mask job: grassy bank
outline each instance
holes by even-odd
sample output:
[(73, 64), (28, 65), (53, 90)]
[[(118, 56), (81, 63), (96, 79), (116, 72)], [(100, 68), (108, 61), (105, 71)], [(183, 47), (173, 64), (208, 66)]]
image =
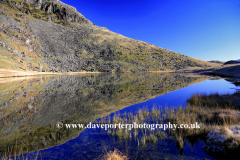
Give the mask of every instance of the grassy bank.
[(17, 150), (18, 147), (16, 142), (16, 145), (13, 147), (8, 147), (7, 149), (1, 150), (1, 147), (0, 149), (0, 153), (3, 153), (1, 154), (0, 155), (0, 160), (27, 160), (29, 159), (36, 160), (40, 157), (37, 156), (39, 156), (37, 153), (35, 157), (31, 157), (31, 158), (27, 155), (29, 154), (25, 154), (23, 153), (27, 151), (23, 151), (22, 149), (18, 151)]
[(108, 134), (115, 136), (121, 139), (129, 139), (134, 138), (138, 143), (138, 145), (144, 145), (147, 143), (156, 143), (160, 139), (170, 139), (176, 141), (176, 147), (180, 150), (180, 154), (183, 151), (184, 143), (189, 142), (193, 144), (199, 140), (197, 139), (202, 139), (206, 142), (205, 149), (209, 154), (213, 154), (211, 147), (217, 147), (223, 149), (215, 152), (220, 156), (227, 156), (233, 159), (239, 155), (238, 151), (240, 147), (240, 143), (239, 130), (238, 126), (240, 121), (239, 102), (240, 93), (238, 92), (231, 95), (227, 94), (223, 95), (215, 94), (206, 95), (197, 93), (191, 96), (188, 100), (188, 105), (185, 107), (171, 108), (153, 107), (150, 112), (147, 108), (139, 110), (136, 114), (130, 113), (125, 113), (122, 115), (116, 113), (112, 119), (102, 119), (100, 123), (127, 124), (141, 124), (145, 123), (150, 124), (166, 124), (170, 123), (179, 125), (184, 124), (190, 126), (197, 123), (200, 124), (200, 128), (180, 128), (163, 130), (165, 129), (158, 129), (154, 130), (141, 128), (134, 128), (131, 130), (123, 128), (109, 129)]

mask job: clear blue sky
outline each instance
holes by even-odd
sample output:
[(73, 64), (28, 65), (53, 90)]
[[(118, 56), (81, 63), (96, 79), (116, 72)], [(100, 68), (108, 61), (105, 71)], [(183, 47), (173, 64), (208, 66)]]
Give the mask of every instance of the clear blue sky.
[(240, 58), (240, 0), (61, 0), (61, 1), (74, 7), (89, 20), (99, 26), (106, 27), (110, 30), (128, 37), (147, 42), (155, 45), (164, 48), (192, 57), (203, 60), (220, 60), (225, 61)]

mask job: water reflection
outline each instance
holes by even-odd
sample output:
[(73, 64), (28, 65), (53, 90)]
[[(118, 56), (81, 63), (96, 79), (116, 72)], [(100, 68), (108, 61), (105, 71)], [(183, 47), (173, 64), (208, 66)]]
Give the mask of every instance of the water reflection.
[[(108, 135), (108, 131), (103, 131), (91, 129), (86, 129), (77, 137), (59, 146), (54, 147), (40, 152), (40, 159), (58, 159), (62, 157), (70, 159), (96, 159), (102, 154), (106, 153), (106, 151), (117, 149), (124, 153), (126, 153), (130, 159), (198, 159), (213, 159), (211, 156), (207, 155), (203, 149), (204, 142), (200, 139), (195, 139), (189, 140), (184, 143), (183, 151), (181, 153), (177, 148), (176, 143), (170, 139), (162, 139), (158, 140), (155, 144), (151, 143), (147, 143), (146, 145), (139, 144), (138, 139), (133, 138), (135, 137), (124, 139), (125, 138), (119, 139), (116, 135), (114, 136)], [(168, 106), (177, 106), (186, 103), (186, 99), (194, 93), (198, 92), (202, 93), (213, 93), (217, 92), (221, 94), (230, 93), (234, 93), (238, 88), (231, 83), (223, 79), (209, 79), (199, 83), (185, 87), (170, 93), (160, 96), (150, 100), (127, 107), (119, 111), (120, 113), (124, 114), (124, 112), (133, 112), (138, 111), (139, 108), (143, 108), (145, 106), (149, 106), (150, 109), (153, 105), (153, 104), (157, 105), (171, 104)], [(36, 152), (29, 154), (33, 157), (38, 153)], [(113, 116), (113, 112), (109, 117)]]
[(0, 146), (2, 149), (8, 146), (17, 146), (17, 150), (22, 148), (23, 152), (35, 151), (51, 147), (62, 144), (78, 136), (82, 130), (70, 130), (58, 129), (55, 124), (58, 122), (69, 123), (80, 123), (85, 124), (92, 122), (101, 117), (106, 116), (115, 111), (120, 110), (128, 106), (146, 101), (154, 98), (158, 96), (187, 86), (196, 83), (206, 80), (207, 77), (171, 74), (147, 73), (138, 73), (134, 74), (87, 74), (71, 75), (45, 76), (22, 78), (2, 79), (0, 82), (0, 135)]

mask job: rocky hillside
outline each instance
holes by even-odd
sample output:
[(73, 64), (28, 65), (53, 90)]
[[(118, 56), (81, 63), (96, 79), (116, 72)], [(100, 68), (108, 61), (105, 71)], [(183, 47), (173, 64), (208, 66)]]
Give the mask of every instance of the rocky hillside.
[(188, 57), (153, 45), (148, 43), (125, 37), (119, 34), (114, 33), (103, 27), (99, 27), (95, 25), (78, 12), (75, 8), (56, 0), (0, 0), (0, 68), (29, 71), (30, 70), (45, 72), (47, 71), (62, 72), (75, 72), (79, 71), (102, 72), (125, 72), (129, 71), (134, 72), (145, 71), (174, 70), (192, 66), (203, 66), (210, 65), (209, 63)]

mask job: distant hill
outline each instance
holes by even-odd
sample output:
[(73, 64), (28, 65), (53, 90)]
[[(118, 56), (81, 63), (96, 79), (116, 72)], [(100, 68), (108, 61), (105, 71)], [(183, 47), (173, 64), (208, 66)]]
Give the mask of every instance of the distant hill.
[(225, 62), (224, 65), (233, 64), (235, 64), (240, 63), (240, 61), (238, 60), (232, 60)]
[(119, 34), (112, 32), (106, 28), (97, 26), (87, 19), (73, 7), (65, 4), (58, 0), (43, 0), (39, 1), (33, 0), (0, 0), (1, 5), (0, 10), (0, 68), (29, 71), (30, 70), (48, 72), (48, 71), (59, 72), (75, 72), (79, 71), (98, 72), (133, 72), (148, 71), (171, 70), (175, 70), (184, 68), (197, 66), (201, 67), (210, 65), (210, 63), (192, 58), (148, 43), (125, 37)]
[(207, 62), (212, 63), (216, 63), (221, 64), (225, 63), (225, 62), (217, 60), (212, 60)]

